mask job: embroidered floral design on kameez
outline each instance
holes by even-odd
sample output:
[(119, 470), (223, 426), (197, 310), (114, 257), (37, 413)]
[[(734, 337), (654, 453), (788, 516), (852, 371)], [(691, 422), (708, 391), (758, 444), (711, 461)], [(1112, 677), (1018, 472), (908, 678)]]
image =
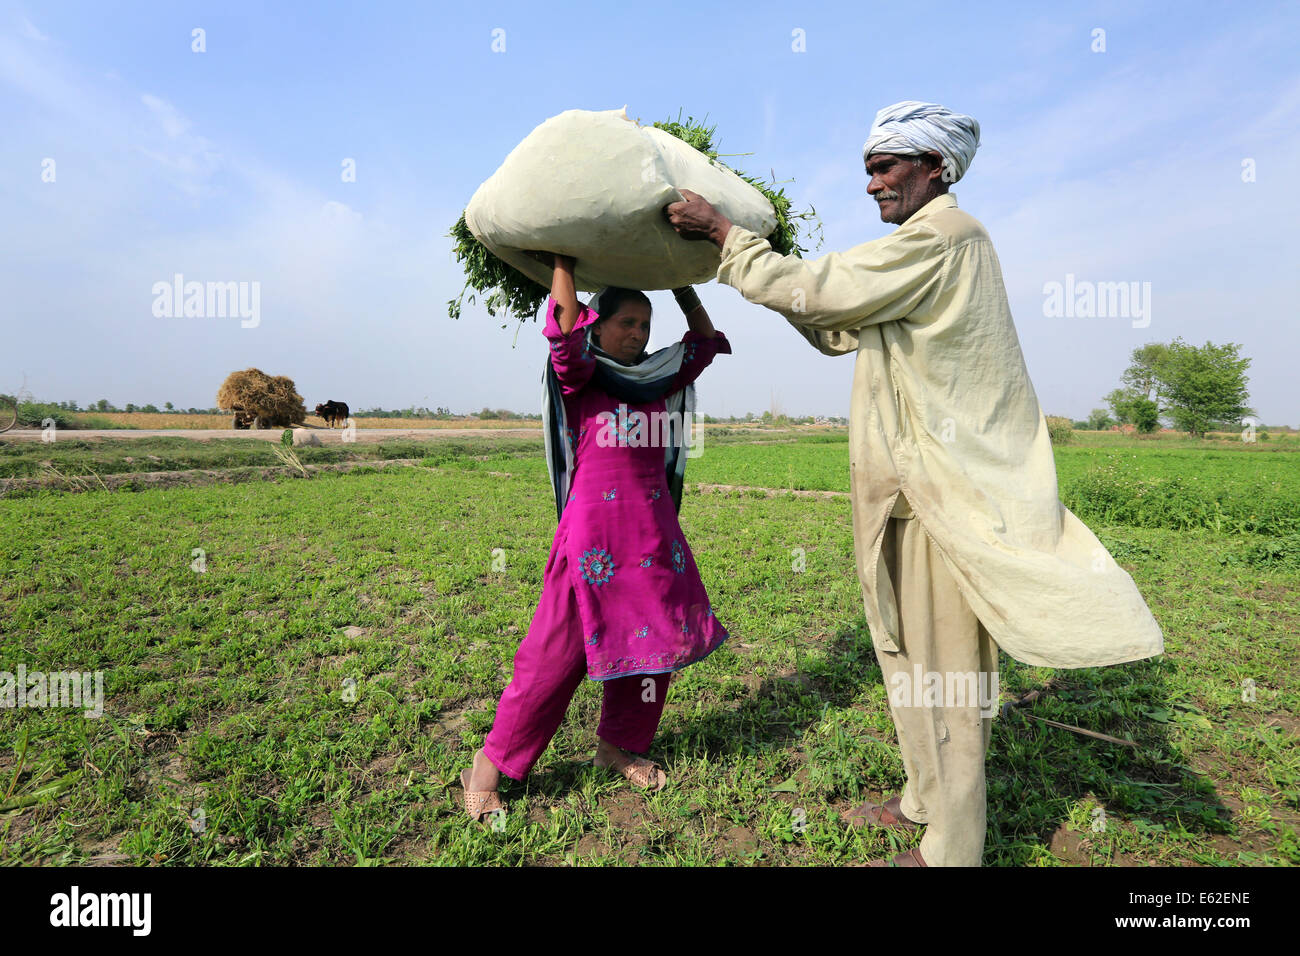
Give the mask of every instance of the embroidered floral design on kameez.
[(643, 626), (634, 630), (634, 636), (640, 638), (646, 637), (649, 631), (649, 626)]
[(644, 568), (651, 567), (653, 563), (653, 557), (644, 557), (640, 563), (640, 567)]
[(615, 565), (611, 555), (604, 549), (594, 548), (584, 552), (580, 564), (580, 568), (584, 581), (595, 586), (600, 586), (610, 580), (614, 576)]
[(678, 541), (674, 540), (671, 545), (672, 553), (672, 562), (674, 570), (679, 574), (685, 573), (685, 562), (683, 550), (681, 545)]
[(608, 501), (615, 500), (617, 488), (611, 489), (602, 493), (604, 501)]
[(657, 488), (652, 491), (651, 496), (651, 500), (659, 500), (661, 496), (661, 491)]
[(598, 642), (599, 636), (599, 632), (595, 631), (590, 637), (585, 640), (586, 645), (591, 646), (595, 646)]
[(613, 422), (616, 442), (621, 446), (626, 446), (634, 444), (639, 444), (642, 440), (643, 416), (637, 415), (624, 414), (613, 418)]

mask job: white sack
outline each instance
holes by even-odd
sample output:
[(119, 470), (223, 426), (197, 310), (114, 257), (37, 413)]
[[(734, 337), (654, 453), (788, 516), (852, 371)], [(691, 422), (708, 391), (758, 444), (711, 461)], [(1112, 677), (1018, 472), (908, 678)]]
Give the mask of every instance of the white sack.
[(539, 125), (509, 154), (500, 168), (476, 191), (465, 211), (468, 228), (492, 253), (549, 289), (553, 268), (524, 253), (526, 249), (559, 253), (576, 258), (575, 281), (579, 290), (596, 291), (608, 285), (653, 291), (706, 282), (716, 277), (721, 251), (710, 241), (687, 241), (676, 234), (661, 211), (666, 204), (684, 199), (678, 189), (685, 188), (702, 195), (733, 222), (765, 238), (775, 228), (776, 218), (769, 200), (740, 177), (664, 131), (629, 120), (624, 109), (604, 111), (569, 110)]

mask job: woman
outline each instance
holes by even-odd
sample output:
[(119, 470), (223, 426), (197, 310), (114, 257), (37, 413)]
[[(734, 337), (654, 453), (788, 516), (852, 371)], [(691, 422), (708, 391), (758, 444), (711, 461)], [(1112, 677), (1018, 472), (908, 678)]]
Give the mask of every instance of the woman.
[(728, 635), (714, 615), (677, 518), (694, 397), (692, 383), (718, 352), (732, 352), (689, 286), (674, 291), (691, 327), (680, 343), (647, 356), (652, 306), (643, 292), (613, 288), (603, 290), (587, 308), (578, 306), (573, 275), (574, 259), (556, 255), (545, 330), (551, 350), (544, 398), (548, 460), (560, 518), (545, 572), (541, 598), (528, 634), (516, 653), (513, 679), (501, 698), (493, 728), (462, 778), (467, 812), (475, 821), (501, 807), (497, 792), (501, 773), (522, 781), (551, 741), (583, 676), (603, 682), (603, 706), (594, 765), (611, 768), (639, 787), (659, 790), (667, 782), (661, 769), (642, 757), (658, 728), (671, 673), (709, 655)]

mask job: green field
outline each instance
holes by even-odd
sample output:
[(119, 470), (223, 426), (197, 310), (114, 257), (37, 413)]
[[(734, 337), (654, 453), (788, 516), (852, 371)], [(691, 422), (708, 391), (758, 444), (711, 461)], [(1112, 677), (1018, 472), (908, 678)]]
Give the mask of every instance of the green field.
[[(531, 778), (504, 791), (509, 810), (501, 831), (471, 825), (459, 808), (459, 774), (483, 739), (536, 602), (556, 519), (537, 438), (440, 439), (298, 450), (305, 463), (414, 458), (419, 464), (293, 478), (264, 441), (0, 442), (0, 479), (24, 479), (0, 496), (0, 671), (104, 671), (105, 711), (98, 720), (56, 707), (0, 711), (0, 861), (12, 864), (837, 864), (862, 862), (911, 845), (881, 831), (849, 830), (838, 811), (900, 786), (903, 773), (853, 571), (848, 497), (787, 495), (785, 489), (848, 491), (846, 434), (719, 430), (688, 469), (688, 482), (744, 489), (690, 492), (680, 515), (712, 601), (733, 639), (674, 681), (652, 756), (667, 769), (669, 788), (649, 796), (590, 766), (600, 689), (587, 681)], [(1051, 686), (1041, 702), (994, 722), (985, 865), (1294, 865), (1300, 862), (1297, 636), (1300, 632), (1300, 443), (1177, 442), (1092, 435), (1056, 451), (1062, 496), (1132, 574), (1166, 634), (1163, 658), (1114, 668), (1052, 672), (1001, 658), (1004, 697)], [(278, 467), (283, 477), (191, 486), (182, 475), (155, 489), (134, 480), (117, 490), (61, 491), (111, 475), (191, 469), (233, 472)], [(1137, 750), (1052, 728), (1028, 713), (1138, 742)]]

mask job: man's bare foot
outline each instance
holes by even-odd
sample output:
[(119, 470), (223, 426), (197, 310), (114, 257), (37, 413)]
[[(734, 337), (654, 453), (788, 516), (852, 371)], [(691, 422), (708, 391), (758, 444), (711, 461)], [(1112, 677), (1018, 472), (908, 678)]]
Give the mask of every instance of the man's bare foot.
[(487, 757), (484, 750), (481, 749), (475, 753), (469, 780), (469, 789), (474, 792), (493, 791), (499, 789), (500, 779), (500, 772)]

